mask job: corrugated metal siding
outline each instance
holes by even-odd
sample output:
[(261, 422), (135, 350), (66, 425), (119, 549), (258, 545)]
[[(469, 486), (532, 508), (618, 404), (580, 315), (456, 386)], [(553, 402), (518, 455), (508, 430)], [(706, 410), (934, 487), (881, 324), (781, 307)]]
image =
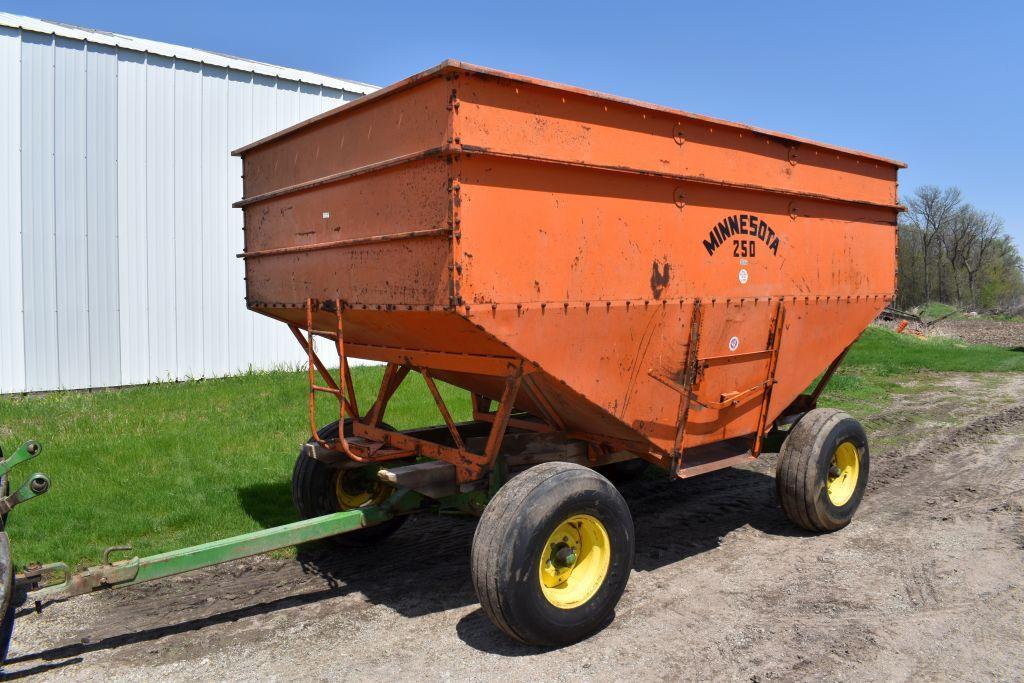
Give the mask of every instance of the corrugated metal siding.
[(229, 87), (226, 69), (206, 66), (203, 70), (202, 87), (201, 140), (200, 147), (202, 172), (201, 177), (201, 277), (204, 284), (201, 303), (202, 355), (206, 363), (205, 372), (215, 375), (223, 375), (233, 371), (230, 361), (230, 336), (228, 320), (231, 314), (231, 297), (224, 294), (233, 292), (230, 280), (234, 269), (221, 263), (217, 255), (231, 252), (231, 214), (233, 210), (224, 206), (221, 201), (224, 196), (230, 196), (228, 178), (230, 157), (222, 153), (229, 134)]
[(247, 311), (244, 304), (244, 267), (235, 255), (242, 250), (242, 215), (229, 204), (241, 196), (240, 160), (230, 156), (230, 150), (359, 96), (355, 93), (171, 57), (0, 26), (0, 251), (5, 285), (0, 288), (0, 393), (109, 386), (224, 374), (304, 361), (285, 326)]
[(20, 392), (25, 389), (24, 321), (23, 315), (21, 185), (21, 39), (19, 31), (0, 27), (0, 105), (0, 393)]
[(87, 117), (81, 114), (86, 111), (86, 56), (84, 43), (58, 38), (54, 43), (54, 223), (57, 336), (57, 355), (60, 386), (73, 387), (88, 386), (90, 381), (88, 288), (86, 166)]
[(118, 90), (117, 86), (118, 64), (116, 49), (89, 44), (87, 49), (86, 80), (86, 170), (87, 204), (86, 209), (89, 347), (89, 386), (96, 387), (119, 385), (121, 381), (119, 293), (118, 195)]
[(147, 298), (148, 286), (147, 270), (146, 171), (145, 137), (148, 124), (146, 95), (146, 56), (135, 53), (118, 54), (118, 86), (117, 207), (119, 317), (118, 321), (121, 376), (121, 384), (143, 383), (151, 378), (149, 370), (149, 335)]
[(21, 182), (23, 305), (25, 331), (24, 358), (27, 390), (37, 387), (54, 388), (60, 387), (56, 288), (55, 193), (55, 157), (54, 142), (55, 110), (54, 40), (51, 36), (23, 35), (21, 55)]

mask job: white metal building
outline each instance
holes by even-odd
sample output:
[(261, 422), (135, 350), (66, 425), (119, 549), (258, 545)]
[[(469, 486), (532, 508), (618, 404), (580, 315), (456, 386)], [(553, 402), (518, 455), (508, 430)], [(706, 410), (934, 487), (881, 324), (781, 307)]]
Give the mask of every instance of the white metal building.
[(242, 196), (240, 160), (228, 154), (233, 149), (375, 89), (368, 85), (172, 45), (0, 13), (0, 393), (125, 385), (159, 380), (217, 376), (304, 360), (287, 327), (246, 311), (242, 263), (234, 256), (242, 250), (242, 214), (229, 205)]

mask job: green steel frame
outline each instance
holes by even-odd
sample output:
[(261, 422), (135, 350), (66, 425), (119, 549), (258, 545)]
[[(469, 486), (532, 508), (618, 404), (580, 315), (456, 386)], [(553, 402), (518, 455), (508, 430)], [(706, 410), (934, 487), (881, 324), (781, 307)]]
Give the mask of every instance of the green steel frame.
[[(57, 601), (98, 590), (137, 584), (307, 542), (342, 534), (384, 522), (398, 515), (420, 510), (425, 498), (412, 491), (400, 489), (381, 505), (338, 512), (155, 555), (110, 562), (110, 554), (131, 549), (126, 546), (108, 548), (104, 555), (104, 563), (75, 573), (63, 562), (44, 565), (20, 574), (16, 579), (28, 588), (28, 600), (38, 603)], [(55, 575), (62, 577), (60, 583), (42, 583)]]

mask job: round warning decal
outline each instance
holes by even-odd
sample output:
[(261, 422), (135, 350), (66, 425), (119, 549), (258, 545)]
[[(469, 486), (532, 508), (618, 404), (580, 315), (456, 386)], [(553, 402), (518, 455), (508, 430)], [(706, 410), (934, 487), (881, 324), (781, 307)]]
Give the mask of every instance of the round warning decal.
[(738, 274), (738, 279), (741, 284), (746, 284), (749, 278), (748, 273), (746, 269), (741, 269)]
[(732, 353), (737, 350), (740, 342), (739, 337), (734, 336), (729, 339), (729, 349)]

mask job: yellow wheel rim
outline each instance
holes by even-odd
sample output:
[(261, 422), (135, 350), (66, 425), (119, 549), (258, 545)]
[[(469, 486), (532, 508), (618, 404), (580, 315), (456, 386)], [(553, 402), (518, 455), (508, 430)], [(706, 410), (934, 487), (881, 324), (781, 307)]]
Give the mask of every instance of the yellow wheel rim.
[(342, 510), (351, 509), (380, 504), (391, 494), (391, 487), (376, 479), (376, 470), (352, 469), (343, 469), (338, 472), (335, 482), (335, 494), (338, 502)]
[(594, 596), (605, 580), (610, 564), (610, 540), (604, 525), (592, 515), (581, 514), (571, 516), (560, 524), (549, 537), (541, 553), (539, 563), (539, 579), (543, 595), (554, 606), (561, 609), (572, 609), (585, 603)]
[(846, 504), (852, 497), (856, 489), (859, 477), (860, 456), (858, 450), (852, 442), (844, 442), (837, 447), (832, 457), (827, 480), (827, 494), (831, 503), (838, 507)]

